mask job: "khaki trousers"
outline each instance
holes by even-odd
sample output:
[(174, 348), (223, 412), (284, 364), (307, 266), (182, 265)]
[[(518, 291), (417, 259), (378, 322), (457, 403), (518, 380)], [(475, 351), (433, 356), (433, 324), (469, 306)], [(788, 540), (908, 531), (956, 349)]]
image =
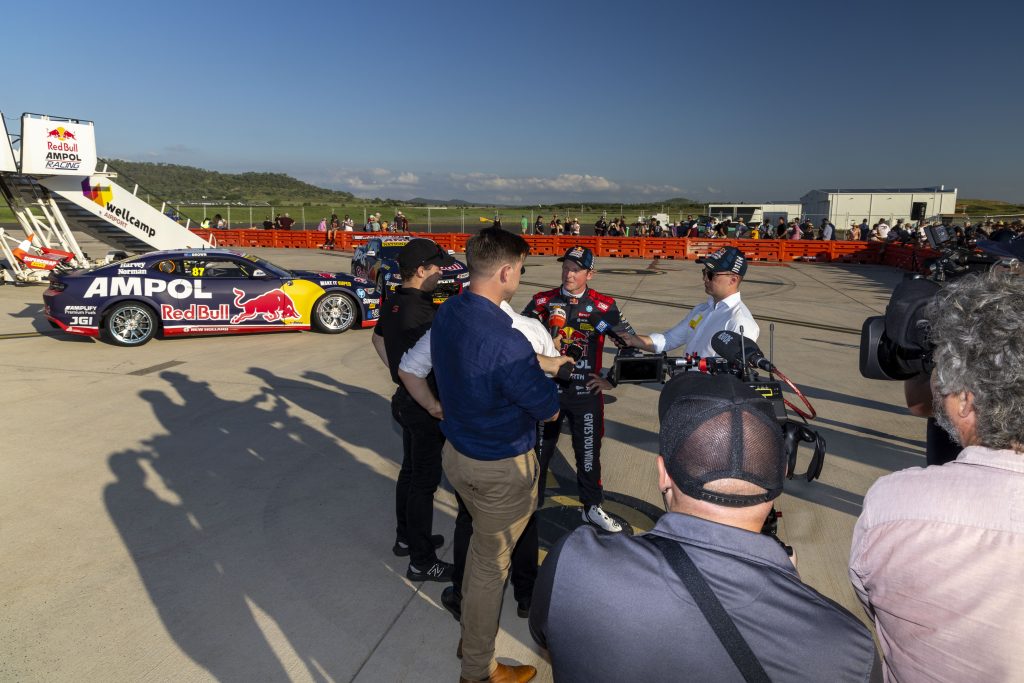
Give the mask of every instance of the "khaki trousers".
[(512, 551), (536, 507), (539, 467), (534, 451), (495, 461), (477, 460), (462, 454), (447, 441), (442, 454), (443, 469), (449, 481), (459, 493), (472, 517), (473, 526), (462, 587), (462, 614), (461, 625), (463, 644), (462, 676), (470, 680), (485, 680), (492, 674), (497, 665), (494, 654), (505, 582), (509, 572)]

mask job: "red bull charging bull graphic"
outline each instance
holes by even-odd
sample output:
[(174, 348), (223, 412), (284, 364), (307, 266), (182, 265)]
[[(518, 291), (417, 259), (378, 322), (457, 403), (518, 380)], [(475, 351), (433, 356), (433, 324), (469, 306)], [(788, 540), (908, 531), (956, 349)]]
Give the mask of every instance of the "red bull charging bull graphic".
[(288, 319), (298, 319), (300, 316), (291, 298), (280, 288), (263, 293), (244, 301), (245, 292), (236, 288), (232, 290), (235, 295), (234, 305), (242, 310), (230, 320), (232, 325), (262, 317), (264, 322), (276, 322)]

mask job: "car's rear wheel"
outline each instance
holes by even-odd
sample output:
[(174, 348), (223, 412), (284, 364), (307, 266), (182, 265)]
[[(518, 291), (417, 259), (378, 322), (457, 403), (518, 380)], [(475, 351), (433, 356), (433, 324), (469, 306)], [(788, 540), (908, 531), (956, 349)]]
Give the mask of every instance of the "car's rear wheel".
[(130, 302), (117, 303), (106, 317), (102, 332), (103, 340), (113, 344), (123, 346), (140, 346), (151, 340), (157, 332), (158, 324), (155, 312), (147, 305), (137, 302)]
[(350, 296), (341, 292), (330, 292), (321, 297), (315, 304), (313, 308), (312, 322), (317, 331), (330, 334), (338, 334), (351, 328), (356, 322), (358, 315), (358, 310), (355, 300)]

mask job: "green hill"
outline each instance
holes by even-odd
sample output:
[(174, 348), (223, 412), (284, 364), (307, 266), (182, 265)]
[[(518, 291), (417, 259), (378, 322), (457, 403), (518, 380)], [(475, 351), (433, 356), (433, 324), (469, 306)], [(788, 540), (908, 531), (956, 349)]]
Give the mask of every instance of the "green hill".
[(138, 184), (148, 192), (170, 201), (200, 201), (205, 200), (248, 201), (277, 203), (284, 199), (291, 202), (340, 203), (352, 202), (355, 198), (351, 193), (325, 189), (300, 181), (285, 174), (248, 172), (239, 174), (228, 174), (187, 166), (162, 163), (137, 162), (122, 160), (108, 160), (110, 168)]
[(962, 198), (957, 200), (956, 207), (957, 213), (965, 213), (971, 215), (1005, 215), (1024, 214), (1024, 205), (997, 200), (965, 198)]

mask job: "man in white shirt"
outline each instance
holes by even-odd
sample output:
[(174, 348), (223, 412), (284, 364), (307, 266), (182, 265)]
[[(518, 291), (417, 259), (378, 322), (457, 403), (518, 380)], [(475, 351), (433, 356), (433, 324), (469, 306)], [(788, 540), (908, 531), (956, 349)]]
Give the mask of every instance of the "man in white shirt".
[(701, 358), (717, 356), (711, 346), (711, 341), (714, 334), (723, 330), (739, 332), (742, 327), (742, 335), (756, 342), (759, 334), (759, 327), (746, 306), (742, 303), (739, 289), (747, 268), (747, 261), (743, 253), (734, 247), (728, 247), (719, 250), (705, 258), (702, 274), (707, 301), (697, 306), (678, 324), (662, 333), (654, 333), (650, 335), (620, 335), (629, 346), (658, 353), (670, 351), (683, 346), (685, 354), (695, 354)]

